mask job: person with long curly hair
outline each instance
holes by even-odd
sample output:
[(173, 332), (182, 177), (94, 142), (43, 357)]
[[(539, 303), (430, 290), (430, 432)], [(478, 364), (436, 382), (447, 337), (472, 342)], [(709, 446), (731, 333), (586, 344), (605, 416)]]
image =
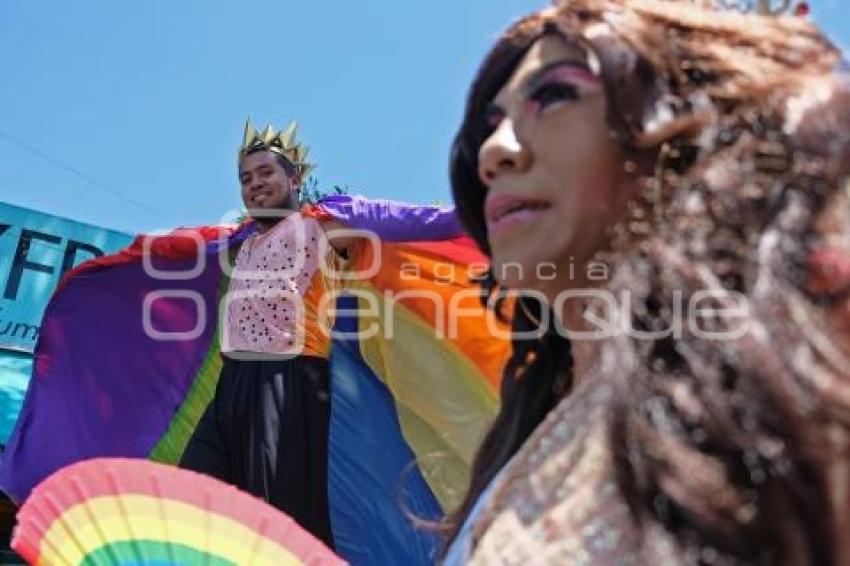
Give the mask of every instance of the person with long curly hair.
[(841, 73), (841, 53), (805, 18), (740, 13), (683, 0), (570, 0), (519, 21), (504, 34), (484, 61), (473, 84), (451, 157), (452, 192), (462, 221), (492, 263), (484, 285), (492, 305), (509, 289), (520, 294), (513, 307), (513, 355), (504, 372), (501, 409), (476, 454), (469, 491), (460, 507), (445, 520), (444, 562), (534, 564), (759, 563), (821, 564), (850, 563), (850, 435), (850, 195), (850, 87)]

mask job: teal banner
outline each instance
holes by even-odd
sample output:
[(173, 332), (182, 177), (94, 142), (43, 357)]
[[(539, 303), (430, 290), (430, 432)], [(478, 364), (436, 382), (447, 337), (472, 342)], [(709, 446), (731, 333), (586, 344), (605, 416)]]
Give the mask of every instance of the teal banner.
[(32, 353), (37, 338), (43, 311), (52, 293), (63, 274), (83, 261), (114, 252), (128, 245), (133, 238), (127, 234), (0, 202), (0, 349)]
[(0, 445), (6, 444), (17, 419), (25, 397), (32, 370), (32, 362), (33, 356), (29, 354), (5, 350), (0, 350)]

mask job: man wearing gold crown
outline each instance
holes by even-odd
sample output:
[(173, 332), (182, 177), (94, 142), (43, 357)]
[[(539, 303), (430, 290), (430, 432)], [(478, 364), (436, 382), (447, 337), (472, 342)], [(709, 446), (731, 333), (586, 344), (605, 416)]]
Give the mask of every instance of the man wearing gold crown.
[[(300, 207), (299, 184), (310, 169), (305, 148), (295, 141), (295, 126), (280, 132), (248, 128), (237, 158), (242, 196), (251, 218), (237, 227), (201, 227), (139, 238), (126, 250), (80, 267), (64, 280), (47, 310), (35, 369), (19, 424), (0, 462), (0, 487), (16, 501), (24, 501), (44, 478), (74, 462), (108, 455), (171, 462), (217, 477), (270, 502), (355, 563), (429, 564), (437, 538), (412, 526), (409, 515), (436, 520), (464, 485), (469, 455), (496, 406), (501, 372), (511, 344), (494, 336), (474, 279), (484, 258), (462, 231), (454, 209), (337, 195)], [(339, 275), (340, 254), (328, 245), (324, 229), (329, 221), (369, 234), (347, 245), (345, 275)], [(416, 465), (437, 446), (443, 454), (439, 471)], [(188, 265), (201, 265), (199, 275), (182, 279), (160, 273), (186, 274)], [(141, 311), (156, 319), (155, 328), (138, 320)], [(186, 322), (194, 320), (201, 333), (185, 332)], [(328, 333), (332, 303), (335, 335)], [(336, 297), (343, 276), (347, 294)], [(110, 340), (109, 355), (101, 355), (104, 340)], [(158, 295), (155, 310), (149, 299)]]
[(220, 478), (273, 504), (327, 544), (332, 545), (327, 496), (327, 464), (329, 415), (328, 370), (329, 337), (319, 329), (319, 313), (304, 306), (307, 294), (323, 294), (327, 288), (326, 267), (338, 259), (333, 247), (319, 245), (325, 234), (317, 220), (300, 215), (299, 188), (312, 167), (306, 160), (308, 150), (295, 139), (296, 124), (279, 133), (269, 127), (259, 134), (249, 122), (238, 158), (238, 171), (243, 202), (258, 229), (243, 242), (236, 255), (221, 323), (223, 364), (217, 389), (182, 458), (181, 466)]

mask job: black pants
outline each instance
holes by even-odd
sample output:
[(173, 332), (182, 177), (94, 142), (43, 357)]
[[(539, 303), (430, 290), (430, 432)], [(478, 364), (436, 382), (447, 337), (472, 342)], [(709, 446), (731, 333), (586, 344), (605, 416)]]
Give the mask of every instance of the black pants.
[(213, 476), (265, 500), (291, 517), (307, 530), (333, 548), (328, 505), (327, 465), (330, 404), (328, 387), (329, 373), (327, 360), (308, 355), (286, 360), (243, 361), (226, 358), (215, 395), (193, 435), (181, 460), (182, 467)]

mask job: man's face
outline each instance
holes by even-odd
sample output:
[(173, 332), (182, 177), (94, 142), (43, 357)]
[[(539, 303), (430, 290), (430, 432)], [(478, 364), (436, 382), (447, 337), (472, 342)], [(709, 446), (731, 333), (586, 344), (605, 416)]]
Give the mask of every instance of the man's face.
[(289, 177), (279, 161), (277, 155), (269, 151), (258, 151), (244, 157), (241, 163), (239, 176), (242, 192), (243, 203), (247, 209), (281, 209), (298, 210), (298, 183), (295, 177)]

